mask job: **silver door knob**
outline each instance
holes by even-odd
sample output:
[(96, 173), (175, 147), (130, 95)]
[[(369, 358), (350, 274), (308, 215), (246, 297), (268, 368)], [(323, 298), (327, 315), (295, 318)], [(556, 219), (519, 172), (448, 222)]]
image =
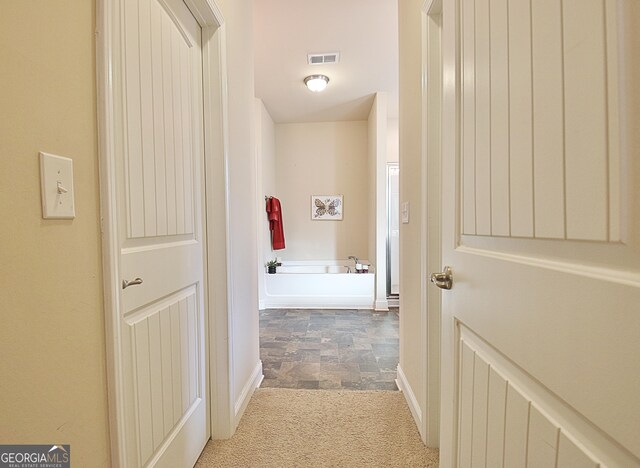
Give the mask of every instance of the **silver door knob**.
[(445, 266), (442, 273), (432, 273), (430, 276), (430, 281), (435, 284), (439, 288), (449, 290), (452, 288), (453, 282), (453, 277), (451, 268), (449, 266)]
[(143, 279), (139, 277), (130, 281), (128, 280), (123, 280), (122, 283), (122, 289), (125, 289), (130, 286), (139, 285), (143, 283)]

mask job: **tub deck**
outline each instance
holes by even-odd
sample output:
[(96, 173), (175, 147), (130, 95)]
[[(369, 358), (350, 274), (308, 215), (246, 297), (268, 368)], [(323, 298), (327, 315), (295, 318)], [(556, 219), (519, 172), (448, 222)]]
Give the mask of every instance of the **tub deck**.
[(345, 308), (368, 309), (374, 308), (375, 275), (373, 272), (367, 273), (347, 273), (348, 265), (332, 263), (323, 264), (303, 265), (298, 264), (286, 263), (279, 267), (276, 274), (264, 273), (265, 289), (265, 308), (332, 308), (336, 309)]

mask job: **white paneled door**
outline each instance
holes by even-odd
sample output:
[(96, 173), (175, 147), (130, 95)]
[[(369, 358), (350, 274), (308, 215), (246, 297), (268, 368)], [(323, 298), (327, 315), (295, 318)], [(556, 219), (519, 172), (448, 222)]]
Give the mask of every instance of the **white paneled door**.
[(203, 129), (201, 28), (182, 0), (127, 0), (119, 3), (122, 59), (115, 65), (116, 95), (125, 119), (118, 140), (122, 146), (117, 150), (118, 215), (121, 278), (120, 323), (125, 414), (124, 435), (128, 467), (145, 466), (185, 467), (193, 465), (209, 437), (205, 388), (205, 331), (203, 265)]
[(639, 92), (637, 86), (640, 67), (640, 11), (635, 0), (443, 0), (443, 264), (453, 268), (453, 288), (442, 292), (443, 362), (441, 459), (443, 467), (640, 467), (640, 207), (637, 189), (640, 185)]

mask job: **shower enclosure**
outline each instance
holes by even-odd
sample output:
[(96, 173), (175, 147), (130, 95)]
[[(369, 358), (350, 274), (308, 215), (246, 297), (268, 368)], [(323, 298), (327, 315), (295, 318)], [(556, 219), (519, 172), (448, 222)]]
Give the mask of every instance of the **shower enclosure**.
[(387, 163), (387, 241), (386, 245), (387, 255), (387, 298), (399, 298), (399, 196), (399, 163)]

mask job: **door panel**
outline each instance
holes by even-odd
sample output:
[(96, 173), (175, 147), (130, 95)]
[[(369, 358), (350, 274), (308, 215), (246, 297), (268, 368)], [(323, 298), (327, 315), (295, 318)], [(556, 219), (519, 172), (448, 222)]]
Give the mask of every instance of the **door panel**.
[(491, 147), (490, 159), (491, 177), (490, 187), (491, 191), (491, 233), (495, 235), (506, 236), (510, 234), (509, 194), (509, 84), (508, 12), (507, 5), (509, 0), (491, 0), (490, 5), (490, 61), (491, 78), (490, 83), (491, 133), (490, 137)]
[(123, 61), (120, 93), (125, 124), (120, 135), (122, 151), (118, 164), (118, 212), (120, 231), (120, 268), (122, 279), (142, 278), (144, 283), (121, 290), (121, 333), (123, 350), (124, 394), (127, 422), (125, 430), (128, 466), (193, 466), (208, 438), (204, 369), (205, 343), (203, 277), (204, 238), (202, 177), (203, 156), (201, 28), (184, 3), (178, 0), (129, 0), (121, 3)]
[(639, 119), (637, 93), (631, 86), (640, 59), (628, 32), (637, 30), (640, 19), (628, 0), (516, 0), (510, 1), (452, 0), (445, 3), (444, 77), (457, 76), (456, 80), (445, 79), (443, 142), (443, 264), (453, 267), (454, 287), (443, 294), (443, 394), (453, 394), (453, 400), (443, 402), (443, 466), (640, 466), (640, 345), (637, 338), (640, 334), (640, 213), (633, 190), (640, 180), (635, 124)]
[(190, 412), (203, 396), (200, 390), (198, 368), (198, 355), (193, 351), (198, 349), (197, 336), (198, 324), (196, 324), (197, 292), (194, 287), (190, 287), (138, 313), (127, 321), (131, 330), (132, 349), (135, 354), (134, 385), (137, 391), (134, 397), (139, 415), (140, 452), (142, 460), (147, 460), (154, 451), (159, 448), (166, 438), (176, 427), (183, 415)]
[[(581, 460), (585, 464), (576, 466), (593, 466), (600, 462), (578, 439), (588, 438), (584, 434), (576, 435), (585, 429), (580, 422), (574, 427), (563, 419), (573, 411), (566, 403), (534, 381), (530, 377), (492, 349), (471, 331), (463, 327), (460, 338), (461, 406), (461, 427), (466, 428), (461, 433), (459, 449), (460, 466), (556, 467), (556, 459), (565, 461), (560, 466), (572, 466), (570, 460)], [(465, 424), (465, 420), (472, 420), (473, 424)], [(556, 420), (552, 414), (558, 415)]]
[[(515, 237), (619, 241), (619, 153), (617, 144), (608, 142), (618, 140), (617, 112), (617, 58), (616, 50), (617, 36), (615, 20), (606, 28), (608, 18), (617, 16), (615, 2), (602, 0), (544, 1), (516, 0), (508, 4), (498, 2), (490, 8), (485, 0), (461, 0), (462, 86), (462, 213), (463, 233), (470, 235), (505, 235), (506, 229), (498, 227), (493, 234), (491, 218), (507, 219), (506, 206), (511, 206), (510, 233)], [(504, 137), (509, 138), (510, 192), (503, 190), (505, 170), (492, 176), (491, 170), (494, 159), (499, 168), (504, 166)], [(507, 128), (500, 119), (504, 114), (504, 104), (498, 100), (507, 82), (510, 120)], [(507, 16), (509, 20), (505, 43), (494, 42), (491, 51), (491, 27), (499, 34)], [(505, 46), (509, 51), (509, 71), (501, 64)], [(502, 197), (490, 197), (494, 183)]]
[[(194, 179), (192, 159), (192, 143), (197, 131), (193, 127), (193, 89), (201, 79), (193, 68), (201, 52), (199, 27), (193, 17), (177, 18), (161, 0), (139, 0), (125, 3), (126, 111), (127, 118), (126, 197), (128, 238), (171, 236), (194, 233), (193, 218), (193, 191)], [(190, 34), (180, 22), (186, 19)]]

